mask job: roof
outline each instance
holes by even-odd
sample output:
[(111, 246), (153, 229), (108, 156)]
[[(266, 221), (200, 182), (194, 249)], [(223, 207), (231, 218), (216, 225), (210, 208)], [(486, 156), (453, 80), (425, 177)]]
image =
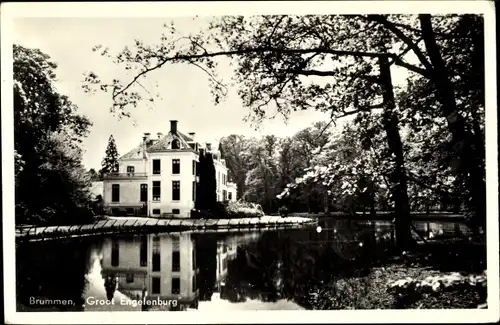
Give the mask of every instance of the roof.
[(178, 131), (177, 132), (180, 136), (182, 138), (187, 142), (191, 142), (195, 140), (189, 136), (187, 136), (184, 134)]
[(175, 133), (169, 132), (168, 134), (159, 140), (153, 145), (146, 150), (149, 152), (153, 152), (168, 151), (172, 150), (171, 144), (175, 139), (179, 140), (180, 144), (179, 150), (193, 150), (187, 142), (189, 141), (193, 141), (193, 139), (185, 135), (178, 131)]
[[(174, 139), (178, 139), (180, 142), (180, 150), (192, 150), (188, 143), (195, 140), (191, 137), (186, 135), (181, 132), (177, 131), (175, 135), (170, 132), (167, 135), (160, 139), (149, 140), (146, 145), (146, 152), (155, 152), (168, 151), (172, 150), (171, 147), (171, 143)], [(120, 160), (127, 159), (143, 159), (143, 144), (142, 142), (125, 154), (119, 158)]]
[[(143, 159), (143, 144), (141, 141), (141, 143), (127, 153), (125, 154), (119, 158), (120, 160), (125, 159)], [(158, 140), (149, 140), (146, 144), (146, 149), (148, 152), (148, 148), (152, 146), (155, 142), (158, 142)]]

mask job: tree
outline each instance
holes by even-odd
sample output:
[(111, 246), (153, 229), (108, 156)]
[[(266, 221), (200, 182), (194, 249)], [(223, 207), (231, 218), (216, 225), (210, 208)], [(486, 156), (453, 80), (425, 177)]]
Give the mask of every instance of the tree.
[(245, 184), (246, 176), (250, 167), (249, 166), (249, 157), (248, 150), (251, 140), (244, 137), (245, 136), (232, 134), (221, 139), (220, 145), (223, 150), (229, 177), (237, 184), (237, 197), (242, 198), (246, 190)]
[(199, 156), (199, 183), (197, 189), (197, 193), (196, 197), (195, 208), (199, 210), (211, 210), (215, 205), (217, 201), (216, 192), (216, 175), (215, 168), (212, 155), (210, 152), (202, 152)]
[(102, 181), (102, 175), (99, 175), (94, 168), (91, 168), (88, 172), (89, 178), (90, 176), (91, 181)]
[[(440, 193), (440, 196), (453, 196), (454, 206), (462, 200), (464, 208), (471, 214), (470, 222), (474, 229), (485, 228), (485, 181), (484, 102), (484, 29), (482, 17), (474, 15), (439, 17), (432, 17), (420, 14), (419, 19), (429, 58), (434, 68), (432, 78), (423, 78), (417, 74), (409, 79), (406, 91), (402, 93), (401, 100), (403, 105), (410, 109), (408, 123), (413, 132), (417, 131), (426, 132), (421, 141), (427, 147), (438, 149), (440, 161), (433, 165), (439, 173), (436, 184), (429, 183), (434, 178), (430, 175), (425, 175), (416, 181), (427, 188), (428, 193)], [(431, 118), (436, 128), (430, 129), (423, 126)], [(444, 28), (452, 31), (447, 37), (443, 36), (440, 30)], [(418, 121), (410, 116), (424, 109), (426, 114), (418, 114)], [(450, 166), (450, 170), (443, 170), (442, 166)]]
[(79, 146), (91, 123), (86, 117), (77, 113), (77, 107), (65, 96), (60, 94), (55, 87), (56, 76), (55, 71), (57, 65), (51, 61), (49, 56), (36, 49), (30, 49), (14, 44), (14, 130), (16, 173), (16, 223), (40, 223), (51, 224), (88, 222), (92, 220), (88, 208), (90, 200), (90, 180), (81, 163), (82, 150)]
[(111, 134), (108, 140), (108, 144), (106, 149), (105, 156), (101, 164), (102, 168), (100, 172), (101, 172), (101, 175), (105, 173), (117, 173), (119, 169), (119, 164), (118, 159), (119, 157), (115, 141), (112, 135)]
[[(389, 68), (393, 63), (429, 80), (435, 88), (438, 100), (441, 105), (440, 114), (447, 119), (448, 129), (454, 137), (454, 150), (463, 161), (468, 154), (481, 155), (480, 151), (474, 150), (469, 139), (473, 139), (466, 130), (462, 118), (457, 115), (455, 98), (450, 86), (451, 78), (448, 67), (443, 66), (438, 39), (456, 39), (456, 17), (445, 16), (434, 19), (446, 22), (438, 30), (432, 24), (430, 15), (375, 15), (335, 16), (223, 16), (213, 22), (207, 31), (191, 36), (178, 35), (174, 26), (165, 26), (171, 35), (161, 35), (161, 44), (150, 46), (137, 41), (133, 49), (127, 48), (112, 59), (117, 63), (124, 65), (127, 70), (137, 70), (131, 81), (123, 83), (117, 80), (105, 84), (92, 72), (87, 77), (87, 85), (98, 85), (102, 90), (112, 92), (113, 104), (112, 110), (124, 111), (128, 105), (136, 105), (141, 98), (138, 79), (167, 64), (187, 63), (196, 66), (207, 72), (213, 85), (214, 97), (216, 104), (226, 92), (224, 85), (216, 76), (217, 57), (232, 57), (237, 65), (235, 77), (243, 103), (250, 108), (256, 121), (278, 114), (288, 117), (291, 111), (299, 109), (315, 109), (331, 112), (332, 121), (347, 115), (359, 115), (368, 110), (383, 109), (384, 113), (377, 116), (382, 120), (393, 166), (391, 181), (392, 200), (396, 200), (395, 210), (400, 237), (403, 242), (410, 240), (409, 231), (408, 187), (404, 161), (403, 143), (399, 131), (399, 118)], [(482, 186), (479, 163), (463, 164), (468, 180), (468, 187)], [(417, 58), (416, 64), (405, 61), (410, 53)], [(106, 48), (101, 54), (112, 57)], [(419, 44), (423, 38), (425, 46), (423, 50)], [(465, 139), (465, 144), (460, 144), (460, 139)], [(474, 200), (479, 202), (477, 193)]]
[(245, 184), (246, 190), (243, 197), (248, 201), (259, 203), (268, 214), (277, 211), (275, 195), (276, 197), (277, 171), (276, 165), (277, 157), (277, 146), (278, 140), (276, 136), (269, 135), (252, 143), (249, 149), (249, 156), (250, 168), (246, 176)]

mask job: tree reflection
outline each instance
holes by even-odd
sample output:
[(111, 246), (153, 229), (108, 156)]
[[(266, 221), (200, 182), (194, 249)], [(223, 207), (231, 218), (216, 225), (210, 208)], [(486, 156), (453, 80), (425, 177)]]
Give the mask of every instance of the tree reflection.
[[(86, 241), (76, 241), (66, 242), (55, 241), (42, 243), (26, 243), (16, 246), (16, 271), (17, 301), (18, 309), (29, 311), (46, 310), (81, 310), (84, 302), (83, 295), (87, 284), (86, 275), (89, 269), (91, 244)], [(72, 300), (75, 306), (30, 304), (31, 296), (37, 299), (64, 300)]]
[(367, 224), (361, 225), (351, 221), (335, 220), (330, 220), (319, 234), (315, 229), (307, 229), (267, 232), (263, 233), (258, 240), (238, 247), (237, 257), (229, 263), (224, 294), (220, 296), (232, 302), (241, 302), (247, 299), (257, 299), (267, 302), (274, 302), (280, 299), (290, 299), (307, 308), (312, 308), (310, 301), (311, 292), (319, 288), (323, 288), (328, 284), (347, 277), (367, 275), (375, 258), (379, 255), (376, 251), (375, 224)]
[(199, 268), (199, 274), (197, 278), (197, 283), (199, 290), (200, 301), (208, 301), (211, 299), (215, 285), (216, 279), (216, 263), (217, 241), (217, 236), (213, 234), (200, 234), (192, 236), (195, 241), (196, 257), (197, 257), (196, 262)]

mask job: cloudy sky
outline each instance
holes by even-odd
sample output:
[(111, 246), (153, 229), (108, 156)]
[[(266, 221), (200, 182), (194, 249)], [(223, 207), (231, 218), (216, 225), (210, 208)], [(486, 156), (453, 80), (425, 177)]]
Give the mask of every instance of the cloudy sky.
[[(319, 120), (324, 120), (328, 118), (326, 114), (313, 111), (294, 112), (286, 125), (281, 118), (265, 121), (261, 126), (261, 130), (257, 131), (243, 119), (248, 113), (248, 109), (242, 106), (241, 102), (234, 89), (230, 89), (228, 97), (222, 104), (214, 106), (206, 75), (200, 69), (183, 65), (165, 67), (152, 75), (150, 84), (146, 81), (146, 87), (158, 84), (162, 98), (156, 102), (152, 110), (143, 105), (132, 111), (132, 118), (120, 120), (108, 111), (112, 100), (108, 94), (98, 93), (94, 95), (85, 94), (81, 87), (84, 73), (90, 71), (106, 77), (122, 75), (123, 71), (107, 59), (92, 51), (92, 47), (99, 44), (109, 47), (111, 52), (121, 50), (136, 39), (153, 42), (158, 40), (164, 24), (173, 19), (136, 18), (123, 19), (85, 18), (24, 18), (14, 20), (14, 42), (27, 47), (36, 48), (49, 55), (59, 65), (56, 71), (58, 80), (57, 87), (61, 93), (66, 94), (79, 107), (79, 111), (89, 117), (93, 123), (90, 134), (84, 143), (84, 163), (87, 168), (99, 168), (110, 133), (114, 136), (120, 154), (124, 154), (139, 142), (144, 132), (150, 132), (154, 136), (158, 132), (167, 133), (169, 128), (169, 120), (174, 119), (179, 120), (179, 129), (185, 133), (196, 132), (196, 136), (199, 141), (215, 142), (218, 138), (234, 133), (249, 135), (272, 134), (280, 136), (291, 135)], [(203, 21), (195, 23), (192, 18), (179, 18), (173, 20), (179, 30), (186, 31), (196, 30)], [(233, 70), (228, 66), (220, 65), (220, 76), (229, 81)]]

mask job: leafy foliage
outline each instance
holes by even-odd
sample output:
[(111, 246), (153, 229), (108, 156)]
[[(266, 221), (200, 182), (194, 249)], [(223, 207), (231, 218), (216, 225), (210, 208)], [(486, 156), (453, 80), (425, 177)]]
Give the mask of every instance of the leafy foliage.
[[(473, 15), (450, 15), (436, 16), (421, 15), (381, 15), (225, 16), (214, 18), (207, 29), (190, 35), (181, 34), (173, 24), (167, 25), (157, 44), (147, 45), (137, 39), (133, 48), (126, 48), (114, 57), (100, 45), (94, 49), (131, 72), (129, 81), (103, 81), (94, 73), (89, 73), (84, 86), (89, 92), (96, 88), (112, 92), (113, 109), (126, 113), (128, 107), (137, 105), (144, 95), (139, 79), (167, 64), (189, 64), (204, 70), (210, 79), (216, 105), (228, 93), (225, 83), (217, 77), (218, 57), (231, 58), (234, 68), (234, 79), (240, 98), (250, 111), (249, 120), (255, 122), (281, 115), (286, 119), (294, 110), (311, 109), (329, 112), (333, 121), (345, 116), (356, 116), (357, 125), (364, 136), (363, 147), (369, 147), (373, 132), (384, 131), (385, 148), (376, 151), (394, 206), (397, 226), (409, 237), (409, 209), (438, 204), (457, 206), (463, 199), (477, 226), (484, 226), (485, 215), (484, 142), (481, 128), (484, 93), (483, 25), (482, 17)], [(242, 169), (247, 175), (245, 183), (251, 187), (240, 191), (255, 200), (255, 193), (264, 193), (262, 204), (266, 210), (276, 210), (270, 197), (274, 194), (268, 180), (275, 177), (278, 168), (269, 161), (261, 159)], [(396, 65), (409, 71), (408, 84), (402, 91), (395, 89), (390, 76), (390, 65)], [(346, 184), (373, 182), (374, 174), (368, 177), (352, 171), (342, 171), (344, 177), (353, 176)], [(403, 129), (411, 134), (405, 140), (400, 139)], [(254, 152), (261, 158), (262, 147), (256, 146)], [(410, 170), (414, 161), (419, 161), (418, 170)], [(310, 194), (322, 191), (314, 186), (309, 189)], [(367, 162), (360, 163), (354, 168), (364, 168)], [(241, 188), (242, 176), (238, 173), (237, 180)], [(436, 173), (431, 172), (430, 165), (438, 167)], [(433, 151), (440, 153), (430, 160)], [(425, 201), (437, 193), (438, 198)], [(286, 177), (280, 181), (283, 188)], [(424, 132), (433, 133), (430, 138)], [(410, 203), (408, 191), (413, 198)]]
[(119, 156), (116, 145), (115, 141), (112, 135), (110, 135), (105, 153), (105, 157), (103, 159), (101, 164), (102, 168), (100, 171), (101, 175), (105, 173), (117, 173), (119, 168), (119, 164), (118, 160)]
[(195, 207), (198, 210), (210, 210), (214, 208), (217, 201), (216, 194), (216, 175), (214, 163), (212, 155), (210, 152), (204, 152), (199, 154), (199, 183), (198, 183)]
[(100, 175), (94, 168), (90, 168), (92, 169), (89, 169), (88, 174), (90, 178), (90, 180), (94, 182), (97, 181), (102, 181), (102, 175)]
[(82, 150), (79, 146), (91, 123), (86, 117), (78, 114), (77, 109), (66, 96), (60, 94), (55, 87), (56, 76), (55, 74), (56, 64), (50, 61), (50, 57), (38, 50), (25, 48), (14, 44), (14, 117), (16, 177), (16, 223), (77, 223), (91, 220), (91, 214), (88, 209), (90, 180), (81, 163)]

